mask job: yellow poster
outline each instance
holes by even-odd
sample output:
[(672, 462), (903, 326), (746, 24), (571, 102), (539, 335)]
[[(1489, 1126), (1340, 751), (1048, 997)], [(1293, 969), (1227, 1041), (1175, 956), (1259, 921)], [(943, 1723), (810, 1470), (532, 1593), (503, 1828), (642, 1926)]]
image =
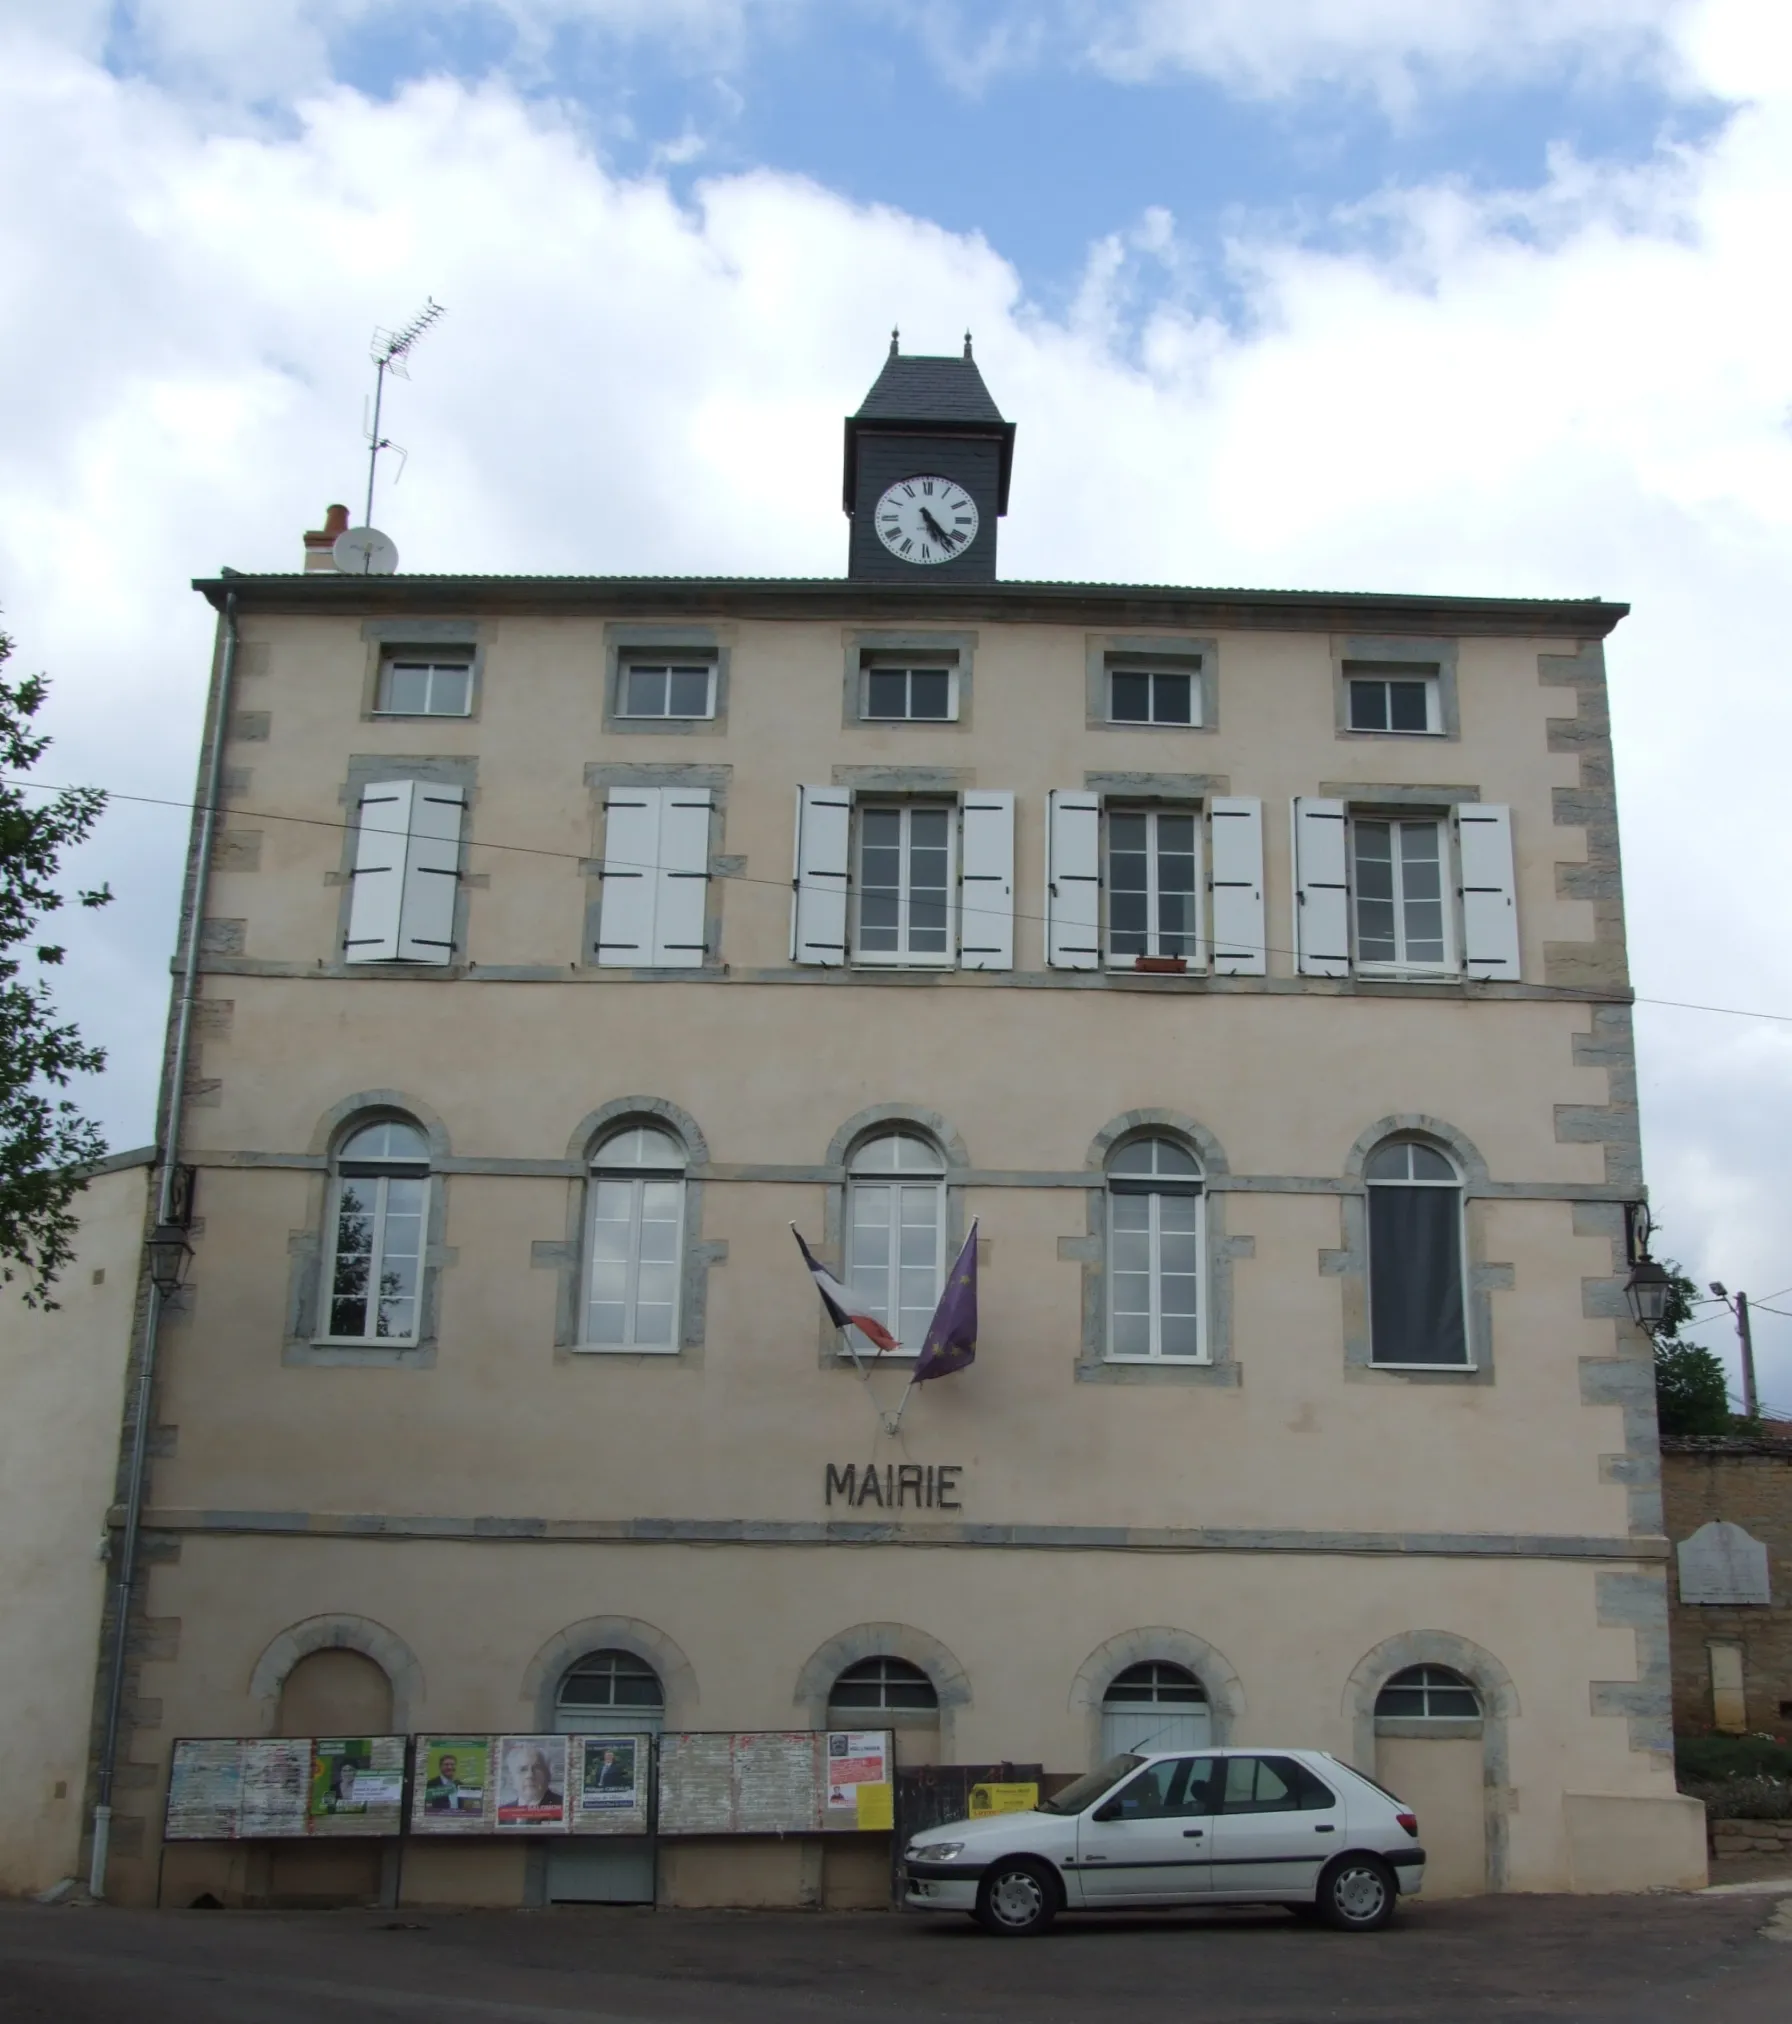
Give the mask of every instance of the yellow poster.
[(888, 1782), (861, 1783), (856, 1786), (857, 1827), (861, 1830), (887, 1831), (893, 1829), (893, 1786)]
[(972, 1819), (987, 1815), (1034, 1810), (1038, 1804), (1038, 1785), (1032, 1781), (973, 1784), (970, 1793), (969, 1812)]

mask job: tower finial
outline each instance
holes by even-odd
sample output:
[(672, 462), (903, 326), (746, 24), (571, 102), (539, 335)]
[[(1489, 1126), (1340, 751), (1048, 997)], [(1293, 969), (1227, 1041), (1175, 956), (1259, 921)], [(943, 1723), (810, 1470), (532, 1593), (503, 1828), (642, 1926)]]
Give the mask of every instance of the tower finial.
[(899, 327), (892, 327), (889, 357), (893, 358), (899, 355)]
[(973, 358), (972, 341), (972, 332), (967, 328), (964, 340), (964, 358), (968, 361)]

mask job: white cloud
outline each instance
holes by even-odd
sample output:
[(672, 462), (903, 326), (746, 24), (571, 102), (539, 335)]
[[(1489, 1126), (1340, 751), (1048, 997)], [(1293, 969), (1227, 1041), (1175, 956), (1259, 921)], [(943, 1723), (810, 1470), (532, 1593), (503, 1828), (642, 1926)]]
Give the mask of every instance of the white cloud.
[[(1792, 1010), (1792, 949), (1778, 929), (1792, 881), (1792, 834), (1777, 814), (1792, 731), (1782, 587), (1792, 520), (1792, 379), (1782, 357), (1792, 279), (1772, 253), (1792, 190), (1792, 77), (1764, 60), (1755, 103), (1703, 148), (1615, 178), (1563, 157), (1543, 192), (1497, 201), (1442, 187), (1387, 196), (1358, 219), (1360, 251), (1322, 254), (1243, 230), (1227, 256), (1250, 318), (1240, 329), (1207, 314), (1169, 217), (1153, 212), (1095, 256), (1074, 316), (1055, 322), (1024, 300), (1014, 272), (988, 244), (767, 171), (715, 180), (684, 210), (659, 181), (612, 176), (552, 108), (438, 79), (378, 105), (341, 89), (314, 94), (286, 133), (217, 130), (157, 88), (110, 78), (80, 52), (16, 34), (0, 52), (1, 376), (30, 395), (0, 446), (0, 593), (24, 663), (57, 677), (55, 775), (186, 797), (210, 630), (184, 579), (218, 567), (288, 568), (326, 500), (357, 497), (366, 334), (433, 295), (451, 308), (387, 416), (413, 460), (380, 509), (413, 568), (833, 573), (845, 559), (837, 495), (838, 424), (876, 370), (893, 321), (912, 347), (949, 348), (969, 322), (993, 390), (1023, 426), (1004, 556), (1008, 574), (1624, 596), (1638, 605), (1611, 645), (1633, 944), (1640, 988), (1654, 996)], [(1646, 1010), (1643, 1097), (1653, 1180), (1671, 1248), (1704, 1276), (1767, 1289), (1788, 1283), (1792, 1030)], [(87, 920), (70, 1002), (118, 1051), (104, 1096), (121, 1143), (146, 1135), (183, 832), (179, 816), (119, 808), (82, 876), (112, 875), (121, 906)], [(1762, 1327), (1764, 1390), (1792, 1401), (1792, 1323)], [(1688, 62), (1731, 63), (1721, 7), (1688, 19)]]

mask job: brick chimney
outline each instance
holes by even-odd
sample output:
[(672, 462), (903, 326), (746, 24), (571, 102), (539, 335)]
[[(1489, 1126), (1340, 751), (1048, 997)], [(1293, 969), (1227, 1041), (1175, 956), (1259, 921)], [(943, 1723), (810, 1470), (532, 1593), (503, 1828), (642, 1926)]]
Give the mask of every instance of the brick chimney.
[(306, 531), (303, 536), (305, 572), (332, 571), (336, 568), (330, 552), (335, 540), (349, 526), (349, 510), (344, 504), (332, 504), (327, 507), (323, 529)]

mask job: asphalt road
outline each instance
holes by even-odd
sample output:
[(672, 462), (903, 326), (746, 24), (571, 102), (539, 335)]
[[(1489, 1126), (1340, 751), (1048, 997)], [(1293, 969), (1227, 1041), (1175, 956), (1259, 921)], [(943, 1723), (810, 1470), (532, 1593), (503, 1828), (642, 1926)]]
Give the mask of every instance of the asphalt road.
[(1161, 2013), (1200, 2024), (1561, 2024), (1682, 2024), (1785, 2024), (1792, 2015), (1792, 1897), (1501, 1898), (1406, 1908), (1390, 1930), (1374, 1936), (1333, 1935), (1274, 1912), (1159, 1914), (1067, 1921), (1049, 1939), (1017, 1942), (986, 1938), (965, 1918), (576, 1911), (470, 1914), (163, 1912), (0, 1905), (0, 2021), (10, 2024), (409, 2024), (838, 2024), (843, 2020), (920, 2024), (1082, 2024)]

